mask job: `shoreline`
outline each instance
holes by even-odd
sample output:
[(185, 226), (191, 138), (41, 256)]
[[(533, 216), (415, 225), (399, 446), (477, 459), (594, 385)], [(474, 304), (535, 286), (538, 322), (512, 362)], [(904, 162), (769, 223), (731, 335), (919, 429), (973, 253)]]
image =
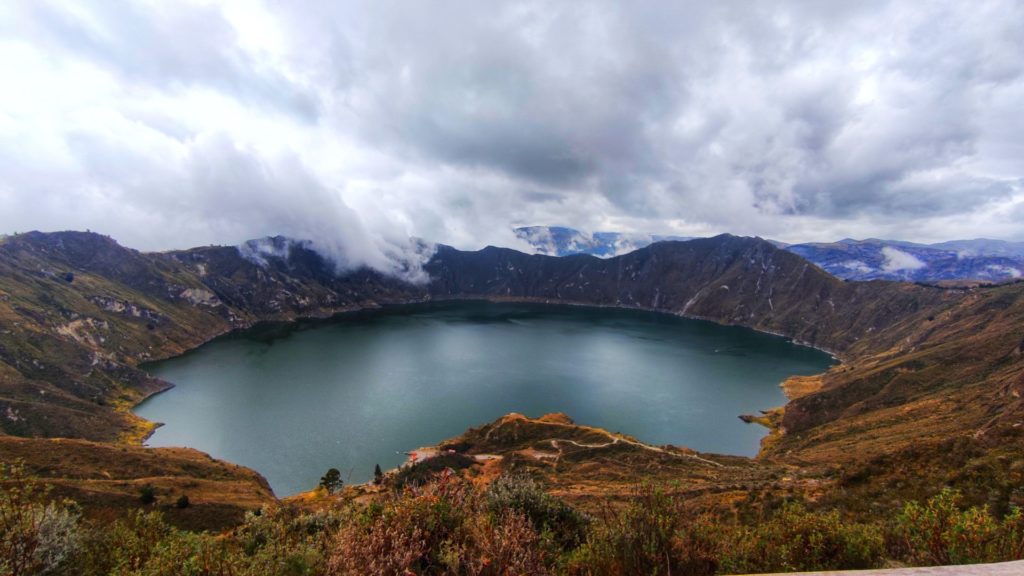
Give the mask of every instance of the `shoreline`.
[[(260, 319), (232, 326), (202, 339), (194, 345), (189, 346), (178, 352), (163, 354), (147, 358), (141, 361), (134, 359), (134, 363), (125, 363), (129, 367), (142, 372), (148, 378), (162, 384), (160, 388), (149, 392), (143, 393), (137, 400), (133, 400), (127, 407), (127, 412), (132, 415), (141, 418), (134, 413), (135, 409), (147, 400), (174, 388), (175, 384), (154, 376), (146, 369), (147, 365), (161, 362), (180, 357), (190, 353), (218, 339), (228, 337), (258, 328), (264, 325), (279, 324), (287, 326), (293, 326), (305, 321), (328, 321), (334, 318), (353, 313), (383, 309), (387, 306), (425, 303), (430, 301), (418, 300), (413, 301), (394, 303), (376, 303), (372, 306), (341, 308), (331, 312), (326, 312), (319, 314), (305, 314), (272, 319)], [(158, 425), (153, 428), (160, 427), (164, 423), (152, 423)]]
[[(361, 312), (386, 310), (394, 307), (467, 302), (484, 302), (498, 304), (534, 304), (603, 310), (618, 310), (643, 312), (709, 323), (719, 326), (737, 327), (784, 339), (794, 344), (814, 349), (824, 353), (837, 363), (824, 372), (808, 376), (789, 376), (777, 385), (781, 388), (788, 402), (794, 400), (785, 384), (793, 378), (820, 378), (834, 367), (843, 365), (843, 361), (832, 350), (798, 341), (784, 334), (740, 324), (729, 324), (706, 318), (665, 309), (649, 308), (638, 306), (599, 304), (532, 297), (455, 296), (377, 303), (367, 306), (347, 307), (331, 312), (320, 311), (316, 313), (252, 321), (223, 330), (180, 352), (158, 356), (133, 366), (147, 376), (164, 384), (161, 388), (146, 394), (126, 408), (132, 416), (149, 424), (149, 429), (141, 438), (128, 438), (127, 443), (147, 447), (146, 443), (164, 423), (149, 421), (135, 413), (135, 409), (150, 398), (168, 391), (175, 387), (173, 383), (152, 376), (146, 369), (146, 365), (181, 357), (215, 340), (242, 333), (266, 325), (279, 324), (286, 327), (294, 327), (306, 322), (328, 321)], [(754, 421), (765, 426), (767, 431), (759, 441), (759, 446), (755, 455), (720, 454), (724, 456), (746, 458), (752, 460), (760, 458), (767, 442), (779, 432), (776, 427), (767, 422)], [(762, 414), (780, 413), (785, 409), (785, 405), (759, 409)], [(746, 415), (736, 414), (741, 420)]]

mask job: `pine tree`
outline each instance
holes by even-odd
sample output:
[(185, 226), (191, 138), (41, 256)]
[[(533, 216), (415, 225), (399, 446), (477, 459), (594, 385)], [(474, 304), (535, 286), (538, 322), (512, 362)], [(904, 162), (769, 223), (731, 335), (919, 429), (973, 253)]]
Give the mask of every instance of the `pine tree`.
[(374, 484), (380, 485), (383, 479), (383, 473), (378, 463), (377, 465), (376, 463), (374, 473)]
[(330, 468), (320, 480), (320, 487), (324, 488), (330, 495), (341, 489), (343, 485), (343, 481), (341, 478), (339, 469), (334, 468)]

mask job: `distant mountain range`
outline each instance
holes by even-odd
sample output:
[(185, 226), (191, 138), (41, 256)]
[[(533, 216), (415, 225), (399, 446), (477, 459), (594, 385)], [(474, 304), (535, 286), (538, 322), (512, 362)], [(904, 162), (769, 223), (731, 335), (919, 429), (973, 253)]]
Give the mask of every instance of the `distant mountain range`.
[[(844, 239), (837, 242), (790, 244), (772, 241), (775, 245), (805, 258), (837, 277), (850, 280), (870, 280), (877, 279), (931, 282), (954, 280), (976, 280), (998, 282), (1021, 278), (1024, 273), (1024, 242), (1011, 242), (987, 239), (957, 240), (933, 244), (923, 244), (894, 240), (872, 239), (862, 240)], [(660, 241), (691, 239), (687, 237), (599, 232), (591, 234), (565, 227), (532, 226), (517, 228), (515, 233), (542, 254), (560, 256), (584, 253), (602, 257), (621, 255)]]
[(597, 232), (590, 234), (571, 228), (555, 226), (516, 227), (515, 231), (518, 237), (525, 240), (541, 254), (552, 256), (564, 256), (583, 253), (605, 258), (625, 254), (647, 246), (655, 242), (671, 240), (689, 240), (693, 237), (632, 234), (613, 232)]

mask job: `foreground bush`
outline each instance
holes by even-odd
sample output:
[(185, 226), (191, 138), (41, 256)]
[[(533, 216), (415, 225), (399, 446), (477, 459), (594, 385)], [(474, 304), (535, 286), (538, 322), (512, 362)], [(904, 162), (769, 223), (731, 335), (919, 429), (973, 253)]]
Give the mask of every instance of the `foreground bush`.
[(539, 536), (525, 516), (514, 510), (489, 512), (480, 494), (464, 481), (450, 474), (443, 474), (435, 481), (418, 488), (408, 488), (369, 508), (359, 518), (341, 528), (334, 542), (327, 573), (333, 575), (394, 574), (465, 574), (469, 575), (548, 574), (548, 561), (539, 545)]
[(792, 501), (745, 523), (729, 522), (708, 515), (694, 516), (682, 498), (654, 486), (640, 487), (628, 502), (608, 507), (596, 517), (586, 516), (543, 491), (540, 485), (526, 476), (502, 477), (483, 490), (448, 470), (422, 478), (422, 484), (382, 492), (369, 502), (310, 513), (284, 506), (249, 513), (241, 527), (220, 535), (182, 531), (168, 525), (158, 512), (135, 511), (114, 522), (94, 523), (83, 519), (74, 503), (55, 499), (17, 466), (0, 465), (0, 576), (48, 575), (53, 576), (329, 576), (355, 574), (486, 575), (547, 574), (709, 574), (749, 572), (870, 568), (890, 560), (919, 565), (1005, 561), (1024, 558), (1024, 514), (1017, 508), (1000, 517), (985, 507), (963, 507), (958, 493), (946, 490), (924, 503), (907, 503), (890, 518), (867, 524), (852, 522), (837, 511), (814, 511)]
[(562, 501), (546, 493), (538, 483), (526, 475), (509, 475), (498, 478), (488, 487), (486, 495), (487, 508), (491, 514), (499, 515), (507, 511), (514, 511), (525, 516), (542, 536), (561, 551), (574, 549), (585, 541), (590, 519)]
[(914, 502), (906, 504), (895, 520), (890, 537), (894, 554), (915, 565), (971, 564), (1024, 558), (1024, 515), (1019, 508), (1014, 508), (1001, 520), (997, 520), (986, 507), (972, 507), (962, 510), (960, 494), (951, 490), (946, 489), (923, 505)]
[(727, 573), (861, 569), (880, 566), (884, 558), (885, 542), (883, 531), (879, 526), (845, 521), (836, 510), (820, 513), (809, 512), (800, 504), (788, 503), (773, 517), (752, 527), (735, 528), (725, 539), (726, 547), (721, 554), (721, 569)]
[(0, 463), (0, 482), (4, 486), (0, 493), (0, 574), (17, 576), (28, 575), (61, 574), (70, 568), (79, 552), (80, 544), (79, 515), (73, 503), (66, 501), (45, 501), (49, 492), (26, 475), (21, 465)]
[[(651, 486), (645, 486), (640, 489), (631, 503), (621, 513), (608, 509), (590, 535), (586, 544), (574, 553), (568, 563), (568, 572), (575, 574), (658, 574), (676, 573), (695, 574), (714, 574), (717, 570), (717, 546), (712, 542), (706, 558), (695, 558), (681, 545), (685, 534), (677, 501), (659, 489)], [(704, 548), (699, 543), (694, 549)]]
[(864, 568), (880, 565), (885, 548), (882, 530), (876, 526), (843, 522), (837, 512), (811, 513), (798, 504), (787, 504), (777, 513), (752, 527), (721, 523), (706, 515), (693, 519), (681, 510), (684, 503), (655, 487), (642, 487), (627, 509), (606, 518), (592, 533), (586, 545), (575, 554), (570, 563), (570, 572), (580, 574), (696, 574), (778, 572), (801, 570), (818, 570)]
[(323, 573), (322, 554), (318, 546), (318, 534), (306, 532), (305, 523), (317, 515), (302, 515), (293, 520), (285, 511), (248, 516), (245, 524), (228, 537), (178, 530), (166, 524), (157, 512), (135, 512), (107, 527), (82, 527), (89, 536), (75, 573), (84, 576), (120, 575), (143, 576), (254, 576), (270, 574), (282, 576), (303, 576)]

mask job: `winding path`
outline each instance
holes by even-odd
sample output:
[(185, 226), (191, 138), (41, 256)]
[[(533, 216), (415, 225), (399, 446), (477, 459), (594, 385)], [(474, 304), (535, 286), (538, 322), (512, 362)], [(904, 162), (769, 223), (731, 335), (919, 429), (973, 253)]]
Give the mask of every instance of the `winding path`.
[[(692, 454), (682, 453), (647, 444), (626, 438), (603, 429), (571, 423), (550, 421), (542, 419), (532, 419), (518, 413), (512, 413), (502, 417), (502, 424), (520, 420), (531, 424), (567, 428), (579, 429), (608, 438), (609, 442), (588, 444), (569, 439), (557, 438), (548, 439), (553, 449), (558, 450), (558, 454), (551, 454), (532, 449), (523, 452), (536, 459), (551, 458), (559, 459), (564, 453), (564, 449), (560, 447), (559, 443), (569, 444), (584, 449), (601, 449), (621, 443), (631, 445), (646, 450), (663, 454), (677, 458), (695, 460), (714, 467), (723, 468), (730, 467), (721, 463)], [(485, 438), (489, 438), (499, 427), (494, 427), (485, 434)]]
[(597, 449), (604, 448), (621, 443), (632, 445), (647, 450), (681, 458), (693, 459), (716, 467), (725, 468), (723, 464), (692, 454), (684, 454), (671, 451), (655, 446), (650, 445), (620, 437), (602, 430), (600, 432), (606, 435), (611, 441), (599, 444), (585, 444), (573, 440), (556, 438), (550, 440), (551, 446), (561, 453), (562, 451), (558, 444), (562, 442), (582, 448), (591, 449)]

